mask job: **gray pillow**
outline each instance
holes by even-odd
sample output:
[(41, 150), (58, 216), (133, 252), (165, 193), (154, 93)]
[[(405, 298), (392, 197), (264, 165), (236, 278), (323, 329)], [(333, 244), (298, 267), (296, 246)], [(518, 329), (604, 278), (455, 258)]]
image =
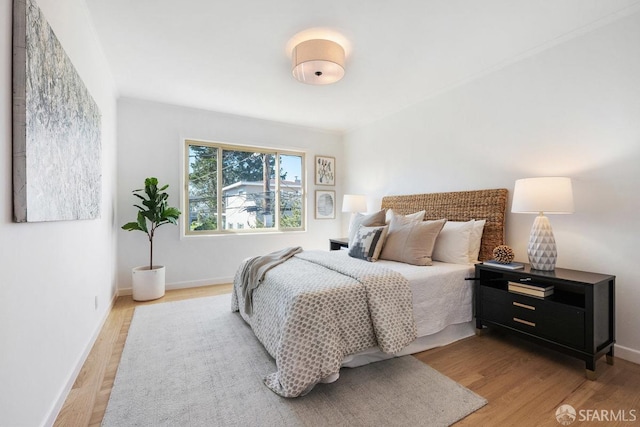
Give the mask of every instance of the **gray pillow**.
[(381, 251), (387, 234), (388, 226), (368, 227), (360, 226), (355, 235), (353, 243), (349, 245), (349, 256), (365, 260), (371, 262), (377, 261)]
[(447, 219), (426, 222), (422, 221), (411, 221), (395, 215), (391, 220), (389, 227), (389, 231), (384, 246), (380, 255), (380, 259), (384, 259), (422, 266), (432, 265), (432, 254), (436, 240)]
[(359, 213), (354, 216), (350, 225), (349, 234), (349, 246), (351, 246), (354, 240), (356, 234), (361, 226), (365, 226), (369, 227), (374, 226), (385, 226), (385, 210), (381, 210), (373, 214), (365, 215)]

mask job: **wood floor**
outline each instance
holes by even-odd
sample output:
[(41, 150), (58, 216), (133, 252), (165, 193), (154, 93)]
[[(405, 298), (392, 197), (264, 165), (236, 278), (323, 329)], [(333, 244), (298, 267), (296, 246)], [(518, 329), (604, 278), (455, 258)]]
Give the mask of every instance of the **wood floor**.
[[(491, 332), (481, 337), (472, 337), (447, 346), (414, 355), (420, 360), (487, 399), (487, 405), (459, 422), (455, 426), (560, 426), (555, 417), (555, 411), (562, 404), (571, 404), (578, 412), (578, 419), (570, 426), (623, 426), (640, 425), (640, 366), (620, 359), (615, 359), (615, 366), (606, 365), (603, 358), (597, 363), (598, 381), (586, 381), (583, 362), (507, 335)], [(130, 296), (119, 297), (75, 383), (56, 421), (55, 426), (99, 426), (105, 411), (135, 306), (230, 293), (231, 285), (219, 285), (208, 287), (171, 291), (162, 299), (144, 303), (133, 302)], [(629, 420), (635, 417), (635, 422), (621, 421), (596, 422), (593, 417), (620, 416)], [(588, 421), (580, 422), (580, 414), (590, 417)]]

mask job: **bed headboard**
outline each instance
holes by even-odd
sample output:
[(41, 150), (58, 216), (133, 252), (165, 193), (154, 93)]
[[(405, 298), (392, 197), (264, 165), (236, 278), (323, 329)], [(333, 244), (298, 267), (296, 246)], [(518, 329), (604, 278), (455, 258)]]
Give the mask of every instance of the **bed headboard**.
[(497, 246), (505, 243), (505, 217), (508, 193), (507, 189), (489, 189), (483, 190), (433, 193), (409, 195), (389, 196), (383, 197), (381, 207), (385, 209), (392, 209), (397, 213), (405, 215), (422, 210), (426, 211), (425, 220), (432, 220), (444, 218), (453, 221), (486, 220), (482, 238), (479, 260), (488, 260), (493, 258), (492, 250)]

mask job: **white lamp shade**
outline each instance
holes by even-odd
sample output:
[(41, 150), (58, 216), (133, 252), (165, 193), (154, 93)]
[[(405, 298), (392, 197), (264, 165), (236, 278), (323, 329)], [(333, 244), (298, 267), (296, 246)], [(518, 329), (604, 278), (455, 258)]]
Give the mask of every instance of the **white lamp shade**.
[(367, 208), (366, 197), (363, 195), (349, 195), (345, 194), (343, 197), (342, 212), (348, 212), (355, 213), (366, 212)]
[(539, 177), (537, 178), (528, 178), (516, 180), (511, 211), (515, 213), (531, 213), (570, 214), (574, 212), (574, 204), (571, 179), (566, 177)]
[(308, 84), (319, 85), (334, 83), (341, 79), (344, 75), (344, 63), (345, 53), (343, 47), (337, 43), (329, 40), (317, 39), (313, 39), (302, 42), (295, 47), (292, 52), (292, 72), (294, 77), (301, 82)]

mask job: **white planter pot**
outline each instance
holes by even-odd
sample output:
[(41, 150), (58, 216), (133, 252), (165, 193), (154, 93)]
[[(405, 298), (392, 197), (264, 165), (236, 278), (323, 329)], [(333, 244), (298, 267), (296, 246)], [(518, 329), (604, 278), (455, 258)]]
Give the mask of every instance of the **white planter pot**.
[(133, 299), (136, 301), (146, 301), (161, 298), (165, 293), (165, 266), (155, 266), (150, 270), (148, 266), (141, 266), (132, 269), (132, 287)]

